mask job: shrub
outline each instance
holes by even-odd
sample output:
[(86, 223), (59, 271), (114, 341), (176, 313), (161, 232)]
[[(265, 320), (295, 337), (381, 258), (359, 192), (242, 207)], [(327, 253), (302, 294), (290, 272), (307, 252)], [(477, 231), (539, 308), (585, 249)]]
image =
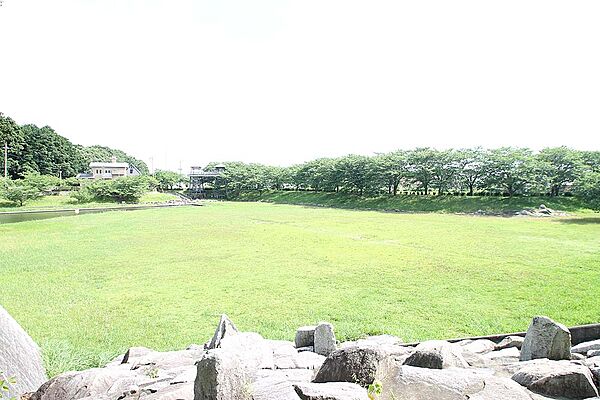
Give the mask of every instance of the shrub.
[(27, 201), (33, 199), (40, 197), (42, 194), (40, 190), (36, 187), (29, 184), (23, 180), (16, 181), (8, 180), (3, 180), (0, 189), (0, 196), (8, 200), (21, 206)]
[(154, 178), (143, 176), (137, 176), (135, 177), (125, 177), (114, 180), (99, 180), (91, 183), (72, 196), (81, 202), (85, 201), (89, 201), (93, 198), (102, 201), (112, 201), (133, 203), (138, 201), (146, 192), (155, 188), (157, 183)]

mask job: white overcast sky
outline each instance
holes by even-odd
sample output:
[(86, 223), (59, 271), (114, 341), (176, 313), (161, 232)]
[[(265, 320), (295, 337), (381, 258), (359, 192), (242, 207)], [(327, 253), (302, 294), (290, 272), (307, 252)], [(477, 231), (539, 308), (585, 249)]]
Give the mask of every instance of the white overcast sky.
[(75, 143), (105, 145), (122, 149), (150, 163), (153, 156), (155, 168), (179, 169), (216, 160), (237, 160), (286, 165), (318, 157), (354, 153), (365, 154), (419, 146), (447, 147), (519, 145), (535, 148), (565, 144), (575, 148), (600, 150), (600, 0), (557, 1), (333, 0), (4, 0), (0, 12), (0, 110), (20, 123), (48, 124)]

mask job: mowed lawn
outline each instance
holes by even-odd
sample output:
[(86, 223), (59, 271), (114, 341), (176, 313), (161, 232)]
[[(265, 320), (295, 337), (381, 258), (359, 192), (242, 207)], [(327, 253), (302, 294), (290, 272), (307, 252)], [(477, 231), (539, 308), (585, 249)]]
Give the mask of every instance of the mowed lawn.
[(520, 217), (510, 218), (441, 214), (401, 214), (268, 204), (210, 202), (207, 206), (106, 213), (0, 225), (0, 302), (23, 326), (43, 348), (50, 374), (98, 365), (131, 346), (141, 345), (161, 350), (181, 348), (210, 339), (220, 314), (227, 313), (242, 330), (257, 331), (267, 338), (292, 340), (296, 327), (324, 320), (334, 323), (339, 340), (389, 332), (409, 341), (525, 330), (532, 315), (545, 314), (569, 325), (600, 322), (600, 218), (595, 216), (539, 219)]

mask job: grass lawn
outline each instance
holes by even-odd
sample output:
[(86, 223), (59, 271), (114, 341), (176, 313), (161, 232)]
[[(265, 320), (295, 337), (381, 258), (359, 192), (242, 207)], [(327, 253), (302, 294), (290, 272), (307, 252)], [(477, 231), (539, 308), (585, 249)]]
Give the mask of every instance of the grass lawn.
[[(84, 208), (113, 206), (118, 203), (104, 202), (79, 203), (74, 199), (67, 195), (54, 195), (52, 196), (44, 196), (27, 202), (21, 207), (17, 206), (16, 204), (0, 198), (0, 211), (11, 211), (28, 210), (45, 209), (68, 208)], [(149, 192), (142, 196), (139, 203), (163, 202), (178, 199), (175, 195), (169, 193)]]
[(280, 204), (288, 204), (322, 206), (349, 209), (376, 210), (411, 212), (473, 213), (481, 210), (488, 213), (512, 213), (526, 209), (538, 208), (542, 204), (553, 209), (580, 213), (593, 211), (588, 209), (586, 204), (577, 198), (573, 197), (528, 197), (516, 196), (512, 198), (492, 196), (431, 196), (403, 195), (394, 196), (388, 195), (373, 197), (363, 197), (356, 195), (340, 193), (297, 191), (272, 191), (260, 193), (252, 192), (241, 195), (239, 200), (270, 202)]
[(213, 202), (206, 206), (104, 213), (0, 225), (0, 302), (42, 346), (50, 374), (96, 365), (137, 344), (162, 350), (179, 349), (193, 343), (202, 343), (211, 337), (220, 313), (228, 313), (241, 329), (261, 332), (265, 337), (292, 340), (296, 327), (324, 320), (333, 322), (340, 340), (369, 334), (392, 333), (407, 341), (526, 330), (532, 316), (542, 313), (569, 325), (600, 321), (600, 216), (537, 219), (522, 217), (509, 218), (443, 214), (403, 214), (243, 202)]

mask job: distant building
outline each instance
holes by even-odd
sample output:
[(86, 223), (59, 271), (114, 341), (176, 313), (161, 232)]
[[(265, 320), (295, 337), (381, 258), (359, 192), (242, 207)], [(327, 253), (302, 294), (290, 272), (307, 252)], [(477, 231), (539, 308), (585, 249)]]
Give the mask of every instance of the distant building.
[(81, 173), (77, 175), (77, 178), (84, 179), (114, 179), (127, 176), (138, 176), (142, 174), (134, 165), (122, 162), (117, 162), (116, 157), (112, 157), (111, 162), (91, 162), (89, 165), (91, 173)]
[(188, 191), (189, 196), (195, 198), (225, 198), (226, 194), (220, 187), (220, 177), (226, 171), (226, 166), (222, 164), (218, 164), (211, 169), (206, 169), (196, 166), (191, 166), (191, 171), (189, 175), (190, 179)]

